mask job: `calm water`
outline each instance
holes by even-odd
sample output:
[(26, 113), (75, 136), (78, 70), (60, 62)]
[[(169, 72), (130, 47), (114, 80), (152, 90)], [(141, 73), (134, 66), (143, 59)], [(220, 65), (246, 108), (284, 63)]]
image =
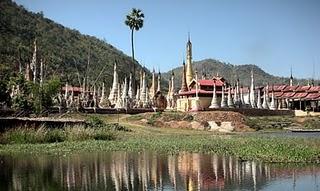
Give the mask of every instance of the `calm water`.
[(4, 156), (0, 156), (0, 190), (279, 190), (283, 191), (288, 190), (320, 190), (320, 166), (314, 165), (301, 166), (293, 165), (269, 165), (251, 161), (241, 162), (232, 157), (213, 155), (209, 155), (186, 153), (181, 153), (177, 155), (161, 155), (153, 153), (137, 153), (113, 152), (100, 154), (95, 153), (81, 154), (64, 157), (41, 156), (33, 157), (22, 156), (18, 157)]

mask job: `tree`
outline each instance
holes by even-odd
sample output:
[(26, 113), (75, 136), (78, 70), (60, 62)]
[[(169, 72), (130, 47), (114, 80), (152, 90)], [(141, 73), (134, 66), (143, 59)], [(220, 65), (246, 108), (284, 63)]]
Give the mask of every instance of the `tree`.
[[(135, 62), (134, 53), (134, 44), (133, 39), (134, 31), (138, 31), (139, 29), (143, 27), (144, 15), (140, 9), (133, 8), (131, 12), (126, 16), (125, 24), (130, 28), (131, 32), (131, 43), (132, 57), (133, 63)], [(135, 63), (133, 66), (133, 79), (135, 79)], [(135, 87), (135, 84), (134, 85)]]
[(59, 78), (53, 76), (51, 79), (44, 82), (42, 88), (39, 83), (34, 83), (25, 80), (24, 76), (21, 74), (16, 77), (12, 77), (9, 83), (9, 87), (13, 86), (19, 89), (15, 96), (13, 98), (12, 103), (12, 107), (16, 110), (22, 111), (26, 114), (34, 113), (36, 114), (40, 114), (45, 111), (49, 109), (53, 104), (53, 98), (57, 95), (60, 90), (61, 84)]

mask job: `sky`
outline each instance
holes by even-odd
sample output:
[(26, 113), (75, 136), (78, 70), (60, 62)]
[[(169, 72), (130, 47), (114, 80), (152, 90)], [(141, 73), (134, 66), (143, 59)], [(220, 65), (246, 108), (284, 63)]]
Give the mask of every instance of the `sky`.
[(181, 65), (186, 55), (186, 44), (189, 32), (193, 48), (193, 60), (196, 61), (211, 58), (232, 64), (255, 64), (270, 74), (278, 76), (290, 76), (290, 68), (292, 67), (293, 77), (304, 78), (313, 78), (318, 79), (320, 75), (320, 0), (314, 0), (24, 0), (23, 0), (15, 0), (18, 4), (22, 5), (30, 11), (37, 12), (42, 11), (45, 17), (70, 28), (75, 29), (84, 34), (91, 35), (110, 43), (131, 57), (130, 29), (124, 24), (125, 16), (134, 8), (141, 9), (145, 16), (144, 27), (135, 33), (135, 56), (138, 61), (150, 69), (154, 68), (165, 72)]

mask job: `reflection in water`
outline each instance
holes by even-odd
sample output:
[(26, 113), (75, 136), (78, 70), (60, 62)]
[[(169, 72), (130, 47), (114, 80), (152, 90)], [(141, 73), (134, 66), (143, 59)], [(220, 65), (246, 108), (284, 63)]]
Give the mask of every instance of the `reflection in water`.
[(3, 190), (118, 190), (221, 190), (225, 189), (230, 190), (238, 189), (261, 190), (287, 189), (294, 190), (314, 190), (319, 189), (320, 183), (319, 177), (320, 173), (320, 167), (315, 165), (307, 166), (283, 166), (268, 165), (258, 162), (251, 161), (241, 162), (231, 156), (207, 155), (192, 153), (181, 153), (177, 155), (162, 155), (146, 152), (138, 153), (116, 152), (99, 154), (95, 153), (77, 155), (73, 155), (68, 157), (54, 157), (50, 156), (24, 157), (0, 156), (0, 189)]

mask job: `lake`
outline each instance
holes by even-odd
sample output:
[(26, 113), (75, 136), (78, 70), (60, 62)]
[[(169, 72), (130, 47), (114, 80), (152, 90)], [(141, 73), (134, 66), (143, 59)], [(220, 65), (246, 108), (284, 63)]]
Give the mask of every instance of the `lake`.
[(320, 190), (320, 165), (310, 164), (306, 165), (300, 164), (266, 164), (254, 161), (239, 161), (235, 157), (210, 154), (212, 155), (182, 152), (174, 155), (162, 154), (158, 154), (150, 152), (133, 153), (123, 152), (111, 152), (107, 153), (97, 153), (75, 154), (68, 156), (50, 156), (46, 155), (34, 156), (0, 156), (0, 190), (282, 190)]

